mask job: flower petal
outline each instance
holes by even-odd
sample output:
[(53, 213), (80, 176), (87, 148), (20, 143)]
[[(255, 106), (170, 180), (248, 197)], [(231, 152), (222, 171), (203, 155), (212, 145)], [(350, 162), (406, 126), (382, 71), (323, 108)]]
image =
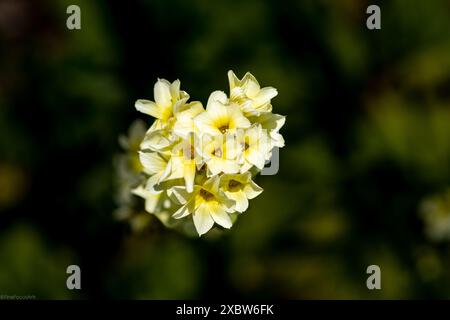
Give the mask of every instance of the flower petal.
[(172, 216), (173, 218), (178, 219), (185, 217), (194, 212), (194, 200), (192, 199), (177, 210)]
[(231, 121), (230, 125), (234, 128), (249, 128), (251, 125), (250, 121), (245, 117), (239, 107), (240, 106), (234, 105), (229, 105), (228, 108), (229, 117)]
[(260, 86), (258, 82), (254, 76), (251, 73), (247, 72), (244, 76), (241, 81), (241, 86), (244, 90), (247, 96), (251, 98), (255, 97), (259, 92), (260, 90)]
[(170, 94), (172, 99), (176, 101), (177, 100), (180, 98), (180, 80), (178, 79), (171, 84), (170, 85)]
[(135, 108), (142, 113), (150, 115), (158, 119), (162, 119), (163, 115), (161, 108), (153, 102), (149, 100), (142, 99), (138, 99), (135, 104)]
[(190, 133), (195, 132), (195, 128), (194, 123), (192, 120), (185, 119), (187, 120), (181, 121), (176, 121), (173, 128), (174, 133), (179, 136), (183, 138), (187, 138), (188, 137)]
[(145, 188), (141, 185), (139, 185), (139, 186), (131, 190), (131, 193), (135, 195), (144, 199), (148, 196), (149, 192), (150, 191), (145, 190)]
[(263, 189), (254, 182), (250, 180), (249, 184), (244, 187), (243, 191), (245, 192), (246, 196), (248, 199), (252, 199), (256, 197), (263, 192)]
[(210, 230), (213, 226), (214, 225), (214, 221), (212, 217), (211, 216), (209, 208), (206, 204), (202, 203), (196, 210), (193, 214), (193, 219), (195, 227), (199, 235), (200, 236), (204, 234)]
[(251, 148), (250, 150), (249, 148), (247, 155), (247, 159), (250, 163), (254, 165), (259, 169), (261, 170), (264, 167), (265, 163), (265, 154), (259, 150), (258, 150), (255, 148)]
[(198, 115), (204, 111), (204, 109), (202, 103), (198, 101), (194, 101), (187, 104), (182, 105), (176, 104), (174, 107), (174, 111), (176, 116), (178, 120), (184, 120), (188, 119), (191, 120)]
[(158, 153), (154, 152), (145, 152), (139, 151), (139, 158), (142, 165), (145, 173), (152, 175), (162, 171), (165, 170), (167, 164), (166, 162)]
[(236, 161), (230, 160), (224, 160), (226, 159), (222, 160), (222, 171), (227, 174), (234, 174), (239, 172), (239, 165)]
[(152, 131), (146, 135), (140, 146), (141, 149), (149, 149), (155, 151), (160, 151), (168, 147), (169, 147), (172, 142), (170, 138), (165, 130), (155, 130), (157, 131)]
[(228, 73), (227, 72), (230, 87), (230, 91), (234, 89), (235, 87), (240, 86), (240, 82), (239, 80), (235, 74), (232, 70), (229, 70)]
[(278, 93), (276, 89), (272, 87), (264, 87), (266, 88), (262, 88), (259, 92), (253, 99), (254, 105), (257, 106), (261, 106), (265, 104), (270, 102), (272, 98), (274, 98)]
[(211, 211), (211, 216), (216, 223), (223, 227), (228, 229), (231, 228), (232, 224), (231, 220), (229, 215), (220, 204), (216, 203), (208, 204)]
[(142, 198), (145, 200), (145, 210), (150, 213), (154, 213), (158, 204), (162, 194), (160, 193), (156, 194), (152, 193), (144, 188), (141, 184), (140, 186), (136, 188), (131, 191), (132, 193), (133, 194)]
[(214, 101), (209, 102), (206, 109), (206, 110), (210, 117), (215, 123), (226, 122), (228, 119), (228, 107), (219, 101)]
[(184, 162), (184, 171), (183, 169), (185, 182), (187, 192), (191, 193), (193, 190), (195, 176), (196, 170), (196, 165), (195, 161), (191, 160)]
[(172, 105), (172, 101), (170, 89), (170, 84), (167, 80), (163, 79), (158, 79), (154, 87), (154, 98), (157, 105), (166, 108), (170, 107)]
[(252, 164), (247, 161), (241, 166), (240, 171), (240, 173), (245, 173), (249, 171), (253, 166)]
[(157, 194), (163, 192), (160, 190), (156, 190), (155, 187), (160, 183), (162, 172), (155, 174), (149, 178), (148, 179), (146, 183), (145, 188), (147, 190), (151, 193), (153, 194)]
[(215, 122), (208, 112), (203, 112), (194, 118), (194, 122), (196, 127), (197, 127), (200, 132), (208, 134), (213, 136), (216, 135), (221, 134), (220, 130), (215, 126)]
[(242, 191), (239, 191), (235, 192), (231, 192), (227, 193), (228, 196), (234, 200), (235, 200), (236, 204), (235, 205), (235, 210), (242, 213), (248, 209), (249, 203), (245, 193)]
[(176, 186), (171, 189), (173, 197), (171, 197), (174, 201), (179, 203), (183, 205), (187, 203), (190, 199), (194, 197), (194, 195), (188, 192), (184, 186)]
[(155, 212), (160, 201), (161, 195), (163, 194), (159, 193), (161, 194), (150, 194), (146, 197), (145, 202), (145, 210), (150, 213), (155, 213)]
[(227, 95), (222, 91), (221, 91), (218, 90), (211, 93), (208, 99), (207, 105), (214, 102), (215, 101), (221, 102), (223, 104), (227, 104), (228, 100)]
[(218, 192), (220, 180), (218, 176), (214, 176), (206, 181), (203, 185), (203, 188), (212, 193), (215, 194)]
[(285, 124), (286, 117), (278, 114), (265, 113), (255, 119), (255, 121), (261, 124), (263, 129), (269, 130), (272, 131), (272, 130), (277, 131)]

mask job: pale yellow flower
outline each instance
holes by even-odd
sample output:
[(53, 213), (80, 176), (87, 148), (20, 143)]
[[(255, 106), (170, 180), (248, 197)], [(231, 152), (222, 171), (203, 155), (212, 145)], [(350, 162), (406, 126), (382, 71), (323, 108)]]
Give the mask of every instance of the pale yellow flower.
[(209, 100), (205, 111), (194, 118), (195, 125), (196, 125), (200, 132), (214, 136), (215, 135), (220, 135), (226, 133), (233, 132), (237, 129), (242, 129), (250, 127), (251, 125), (250, 121), (243, 115), (238, 105), (236, 104), (227, 104), (226, 97), (223, 92), (213, 92)]
[(247, 72), (241, 80), (239, 80), (232, 70), (228, 71), (228, 76), (230, 88), (230, 101), (239, 104), (240, 107), (245, 116), (258, 115), (262, 113), (271, 112), (272, 110), (271, 99), (275, 97), (278, 94), (276, 89), (272, 87), (267, 87), (261, 88), (257, 80), (252, 74)]
[(278, 132), (285, 123), (286, 117), (278, 114), (268, 113), (263, 113), (259, 116), (255, 117), (250, 117), (251, 123), (258, 123), (261, 125), (262, 129), (267, 131), (269, 135), (270, 139), (271, 146), (280, 148), (284, 147), (285, 143), (283, 136)]
[(158, 215), (174, 207), (169, 198), (168, 195), (172, 184), (168, 182), (164, 189), (159, 188), (160, 184), (168, 180), (174, 181), (177, 178), (172, 175), (171, 158), (165, 157), (159, 153), (153, 152), (145, 152), (139, 151), (139, 158), (143, 168), (143, 172), (149, 176), (147, 180), (136, 188), (132, 190), (132, 193), (144, 199), (145, 201), (145, 210), (150, 213), (155, 214), (159, 218), (163, 216)]
[(184, 179), (186, 189), (189, 193), (193, 191), (194, 181), (197, 167), (200, 167), (202, 163), (200, 157), (198, 154), (196, 143), (197, 145), (199, 140), (192, 132), (187, 138), (182, 140), (173, 148), (171, 157), (168, 164), (170, 167), (170, 173), (169, 177), (172, 179)]
[(173, 134), (172, 130), (165, 128), (152, 131), (151, 127), (147, 132), (140, 146), (140, 150), (148, 150), (161, 153), (166, 155), (170, 155), (172, 147), (179, 139), (179, 137)]
[(192, 102), (192, 103), (181, 105), (175, 110), (175, 116), (176, 120), (173, 126), (173, 130), (175, 134), (181, 137), (186, 138), (192, 133), (200, 133), (196, 129), (194, 122), (194, 118), (205, 111), (201, 103), (199, 102)]
[(136, 101), (135, 106), (138, 111), (152, 116), (157, 119), (149, 129), (148, 133), (165, 129), (171, 132), (177, 120), (182, 119), (182, 121), (190, 118), (192, 122), (193, 117), (203, 111), (203, 107), (201, 103), (197, 101), (187, 103), (189, 96), (185, 91), (180, 90), (180, 81), (176, 80), (172, 83), (164, 79), (158, 79), (154, 87), (154, 97), (155, 101), (140, 99)]
[(229, 229), (232, 225), (230, 214), (234, 209), (235, 202), (227, 197), (219, 188), (219, 176), (215, 176), (205, 181), (204, 185), (195, 185), (192, 193), (188, 193), (184, 187), (173, 187), (173, 193), (175, 197), (182, 205), (182, 207), (174, 213), (173, 217), (177, 219), (183, 218), (191, 214), (196, 230), (200, 236), (209, 231), (215, 223), (225, 228)]
[(152, 116), (158, 119), (163, 123), (168, 121), (173, 115), (173, 106), (178, 103), (180, 104), (184, 103), (188, 100), (189, 96), (186, 92), (180, 90), (180, 81), (176, 80), (172, 83), (171, 83), (164, 79), (158, 79), (154, 87), (154, 102), (149, 100), (141, 99), (137, 100), (135, 104), (136, 109), (141, 112)]
[(180, 81), (178, 80), (171, 83), (164, 79), (158, 79), (154, 87), (154, 94), (155, 102), (143, 99), (137, 100), (135, 106), (139, 111), (157, 118), (149, 129), (141, 145), (141, 149), (148, 149), (154, 151), (170, 154), (170, 149), (179, 139), (187, 136), (190, 132), (194, 132), (194, 127), (193, 118), (204, 111), (202, 104), (197, 101), (187, 103), (189, 96), (186, 92), (180, 90)]
[(143, 172), (150, 176), (149, 177), (144, 188), (156, 194), (155, 186), (161, 182), (169, 178), (170, 171), (170, 167), (168, 165), (170, 158), (164, 156), (160, 153), (154, 152), (147, 152), (139, 151), (139, 157), (140, 161), (143, 167)]
[(144, 199), (145, 201), (145, 210), (150, 213), (156, 213), (160, 211), (163, 206), (167, 208), (170, 207), (167, 197), (165, 201), (163, 196), (165, 192), (161, 190), (156, 190), (155, 186), (168, 175), (167, 170), (168, 159), (155, 152), (145, 152), (139, 151), (139, 159), (143, 168), (144, 173), (150, 176), (143, 184), (132, 190), (132, 193)]
[(200, 151), (203, 161), (207, 166), (207, 177), (217, 175), (223, 172), (226, 173), (238, 173), (240, 169), (239, 161), (239, 145), (235, 135), (226, 133), (226, 134), (212, 137), (208, 135), (204, 135), (201, 142)]
[(239, 162), (242, 164), (240, 168), (240, 172), (243, 173), (248, 171), (254, 166), (261, 170), (264, 168), (265, 162), (269, 157), (271, 150), (270, 140), (268, 136), (267, 132), (262, 129), (261, 125), (257, 124), (237, 135), (238, 144), (242, 147), (241, 151), (240, 158)]
[(223, 190), (227, 197), (235, 201), (235, 210), (242, 213), (247, 210), (249, 204), (248, 200), (254, 198), (260, 194), (264, 190), (251, 180), (251, 173), (247, 172), (243, 174), (225, 174), (221, 176), (220, 181), (220, 186), (221, 190)]

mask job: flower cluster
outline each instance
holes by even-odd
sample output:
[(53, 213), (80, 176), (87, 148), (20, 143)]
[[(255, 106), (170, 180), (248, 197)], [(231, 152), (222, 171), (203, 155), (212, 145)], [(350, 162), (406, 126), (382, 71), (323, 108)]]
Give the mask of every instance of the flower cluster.
[(274, 147), (284, 147), (284, 140), (279, 131), (284, 124), (286, 117), (272, 113), (271, 99), (277, 95), (277, 89), (270, 87), (261, 87), (252, 74), (247, 73), (240, 81), (233, 72), (229, 70), (228, 74), (230, 89), (229, 97), (224, 91), (215, 91), (210, 94), (206, 108), (198, 101), (189, 102), (189, 95), (180, 89), (180, 81), (169, 82), (159, 78), (154, 87), (154, 101), (146, 100), (137, 100), (135, 106), (137, 110), (156, 119), (146, 133), (140, 145), (139, 156), (145, 178), (143, 183), (131, 191), (136, 195), (145, 199), (145, 210), (159, 217), (163, 211), (166, 218), (185, 220), (190, 216), (199, 235), (205, 234), (216, 224), (227, 229), (231, 227), (238, 214), (247, 210), (250, 200), (259, 195), (263, 190), (251, 179), (264, 168), (266, 161), (270, 160)]

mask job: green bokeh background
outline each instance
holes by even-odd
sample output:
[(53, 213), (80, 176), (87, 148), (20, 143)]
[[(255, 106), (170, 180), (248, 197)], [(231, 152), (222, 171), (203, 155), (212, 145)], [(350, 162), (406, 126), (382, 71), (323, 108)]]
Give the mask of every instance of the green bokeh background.
[[(379, 1), (345, 0), (267, 1), (154, 0), (126, 2), (94, 1), (44, 1), (2, 0), (0, 10), (0, 295), (34, 295), (40, 299), (93, 298), (157, 299), (220, 298), (371, 299), (450, 298), (450, 247), (448, 241), (430, 237), (420, 211), (424, 201), (442, 198), (450, 184), (450, 4), (448, 0), (401, 0)], [(117, 140), (137, 117), (150, 124), (151, 119), (135, 111), (134, 101), (139, 98), (151, 99), (156, 78), (178, 79), (193, 99), (205, 102), (211, 90), (228, 90), (226, 73), (231, 68), (241, 77), (247, 70), (253, 73), (263, 86), (275, 86), (280, 94), (273, 100), (274, 112), (288, 116), (282, 131), (287, 144), (280, 154), (280, 170), (276, 176), (259, 176), (256, 182), (265, 189), (230, 231), (197, 239), (166, 228), (153, 218), (138, 233), (125, 222), (115, 220), (117, 176), (113, 159), (122, 151)], [(66, 266), (77, 263), (82, 269), (82, 291), (66, 290)], [(382, 29), (371, 31), (366, 28), (366, 7), (372, 3), (381, 6)], [(82, 30), (66, 29), (66, 7), (72, 3), (81, 6)], [(381, 266), (382, 289), (371, 291), (366, 288), (366, 267), (373, 264)], [(450, 201), (441, 205), (442, 223), (450, 216)]]

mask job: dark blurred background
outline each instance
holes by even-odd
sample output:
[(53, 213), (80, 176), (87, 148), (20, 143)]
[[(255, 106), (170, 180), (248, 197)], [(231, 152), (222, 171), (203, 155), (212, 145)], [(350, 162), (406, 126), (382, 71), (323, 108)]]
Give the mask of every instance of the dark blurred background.
[[(381, 1), (341, 0), (267, 1), (200, 0), (98, 1), (46, 1), (0, 0), (0, 294), (31, 295), (46, 299), (89, 298), (165, 299), (180, 298), (221, 298), (362, 299), (450, 298), (450, 63), (450, 2), (446, 0), (399, 0)], [(263, 86), (275, 86), (280, 93), (273, 101), (274, 112), (288, 116), (282, 132), (286, 140), (278, 175), (258, 177), (257, 183), (265, 189), (230, 231), (197, 239), (166, 228), (149, 215), (133, 225), (115, 218), (118, 173), (113, 160), (122, 152), (118, 139), (138, 117), (150, 125), (152, 119), (135, 111), (134, 102), (140, 98), (153, 99), (153, 85), (157, 78), (178, 79), (194, 100), (206, 101), (211, 90), (229, 90), (226, 73), (231, 68), (240, 76), (250, 70)], [(66, 268), (75, 263), (82, 269), (82, 290), (66, 290)], [(373, 264), (381, 266), (382, 290), (369, 291), (366, 286), (366, 267)], [(373, 3), (381, 7), (382, 30), (366, 29), (366, 8)], [(66, 29), (66, 7), (74, 3), (81, 8), (81, 30)]]

